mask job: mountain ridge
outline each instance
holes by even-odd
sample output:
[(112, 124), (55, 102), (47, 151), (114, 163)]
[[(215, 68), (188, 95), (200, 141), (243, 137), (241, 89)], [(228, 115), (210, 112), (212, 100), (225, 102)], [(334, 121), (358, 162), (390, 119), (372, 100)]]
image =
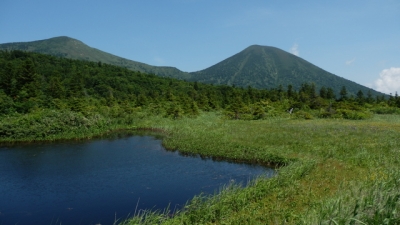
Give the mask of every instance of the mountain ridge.
[(315, 83), (317, 88), (321, 88), (323, 86), (332, 88), (338, 96), (341, 88), (345, 86), (349, 94), (355, 96), (360, 89), (364, 93), (371, 92), (374, 96), (383, 94), (374, 90), (328, 72), (317, 66), (299, 57), (275, 47), (271, 46), (265, 46), (254, 44), (235, 54), (205, 69), (188, 73), (180, 70), (174, 67), (164, 66), (153, 66), (143, 63), (123, 58), (91, 47), (78, 40), (65, 36), (60, 36), (53, 38), (28, 42), (17, 42), (0, 44), (0, 50), (16, 50), (29, 51), (47, 54), (60, 57), (106, 63), (127, 68), (131, 70), (158, 75), (159, 76), (215, 84), (244, 87), (250, 86), (254, 88), (263, 89), (277, 88), (281, 85), (285, 89), (288, 85), (292, 85), (294, 89), (299, 89), (303, 83)]
[(164, 77), (169, 77), (181, 79), (186, 79), (190, 77), (188, 73), (181, 71), (175, 67), (165, 66), (153, 66), (143, 63), (123, 58), (100, 50), (89, 46), (76, 39), (65, 36), (60, 36), (47, 39), (40, 40), (29, 42), (15, 42), (0, 44), (0, 50), (19, 50), (47, 54), (60, 57), (106, 63), (127, 68), (131, 70), (154, 74)]

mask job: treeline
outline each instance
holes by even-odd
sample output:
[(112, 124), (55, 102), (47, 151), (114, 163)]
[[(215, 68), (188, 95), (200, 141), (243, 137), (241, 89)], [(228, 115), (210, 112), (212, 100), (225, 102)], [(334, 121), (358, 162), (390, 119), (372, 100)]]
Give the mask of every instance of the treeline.
[(229, 86), (217, 86), (206, 84), (159, 77), (155, 75), (132, 71), (124, 68), (106, 64), (62, 58), (36, 53), (31, 53), (20, 51), (0, 51), (0, 115), (19, 113), (25, 114), (36, 110), (43, 109), (69, 110), (86, 114), (111, 110), (115, 115), (131, 113), (144, 110), (148, 112), (174, 118), (185, 116), (195, 116), (201, 111), (220, 110), (224, 111), (226, 116), (236, 119), (261, 119), (267, 117), (289, 112), (305, 118), (313, 116), (312, 110), (317, 111), (319, 117), (345, 117), (351, 111), (360, 111), (371, 110), (379, 113), (398, 112), (396, 108), (400, 108), (400, 98), (396, 95), (389, 98), (382, 96), (373, 97), (370, 92), (366, 93), (359, 91), (356, 96), (348, 96), (345, 86), (338, 97), (331, 88), (326, 87), (316, 90), (315, 84), (303, 84), (299, 90), (295, 90), (291, 85), (268, 90), (260, 90), (252, 88), (237, 88)]

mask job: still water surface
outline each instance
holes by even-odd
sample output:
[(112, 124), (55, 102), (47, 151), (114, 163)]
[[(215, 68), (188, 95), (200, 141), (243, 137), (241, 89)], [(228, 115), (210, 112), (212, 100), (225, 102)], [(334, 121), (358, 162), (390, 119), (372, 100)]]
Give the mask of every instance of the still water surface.
[(272, 176), (274, 171), (265, 167), (201, 159), (200, 157), (185, 157), (176, 152), (166, 151), (162, 146), (160, 140), (150, 136), (131, 136), (123, 135), (116, 138), (78, 142), (51, 143), (8, 147), (0, 147), (0, 225), (17, 224), (21, 225), (28, 224), (113, 224), (116, 219), (120, 221), (133, 214), (136, 209), (162, 209), (170, 205), (170, 209), (180, 208), (189, 200), (202, 192), (212, 194), (223, 185), (233, 181), (245, 184), (251, 179), (257, 176)]

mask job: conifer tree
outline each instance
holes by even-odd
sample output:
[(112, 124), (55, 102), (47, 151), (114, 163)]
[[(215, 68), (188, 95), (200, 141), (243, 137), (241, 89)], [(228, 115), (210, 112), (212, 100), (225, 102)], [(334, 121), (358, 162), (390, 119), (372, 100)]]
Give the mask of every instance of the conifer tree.
[(356, 99), (359, 104), (363, 104), (365, 102), (365, 98), (363, 93), (362, 90), (360, 90), (357, 92)]
[(327, 95), (328, 93), (327, 89), (323, 86), (323, 88), (322, 86), (319, 92), (319, 96), (322, 98), (327, 99)]
[(50, 78), (48, 89), (49, 94), (52, 98), (56, 98), (61, 99), (65, 97), (65, 91), (64, 87), (61, 83), (60, 78), (59, 76), (54, 76)]
[(14, 67), (11, 62), (7, 62), (2, 73), (0, 73), (0, 89), (2, 89), (7, 95), (14, 96), (16, 95), (17, 87), (17, 79), (15, 73)]
[(367, 95), (366, 102), (370, 104), (372, 104), (374, 101), (374, 99), (372, 95), (371, 90), (368, 90)]
[(288, 85), (287, 93), (287, 97), (289, 98), (293, 98), (295, 93), (293, 89), (293, 86), (292, 85)]
[(84, 84), (82, 76), (82, 73), (78, 71), (76, 72), (74, 71), (69, 81), (69, 91), (68, 89), (69, 96), (74, 97), (83, 97), (83, 90)]
[(348, 96), (347, 90), (345, 86), (342, 86), (340, 93), (340, 100), (344, 101), (348, 99), (348, 98), (347, 94)]
[(336, 97), (332, 88), (327, 88), (327, 93), (326, 98), (329, 99), (335, 99)]

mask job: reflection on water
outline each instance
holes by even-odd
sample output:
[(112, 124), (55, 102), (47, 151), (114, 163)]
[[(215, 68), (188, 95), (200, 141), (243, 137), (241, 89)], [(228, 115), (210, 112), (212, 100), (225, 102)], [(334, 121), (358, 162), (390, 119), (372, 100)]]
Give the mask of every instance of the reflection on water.
[(0, 224), (112, 224), (117, 219), (124, 219), (133, 214), (138, 203), (138, 209), (162, 209), (170, 205), (170, 209), (179, 208), (194, 196), (202, 192), (211, 194), (232, 180), (243, 183), (256, 176), (272, 176), (275, 171), (263, 167), (225, 162), (218, 162), (198, 157), (184, 157), (175, 152), (166, 151), (161, 145), (161, 141), (151, 136), (124, 136), (117, 138), (79, 142), (52, 143), (7, 147), (0, 148)]

